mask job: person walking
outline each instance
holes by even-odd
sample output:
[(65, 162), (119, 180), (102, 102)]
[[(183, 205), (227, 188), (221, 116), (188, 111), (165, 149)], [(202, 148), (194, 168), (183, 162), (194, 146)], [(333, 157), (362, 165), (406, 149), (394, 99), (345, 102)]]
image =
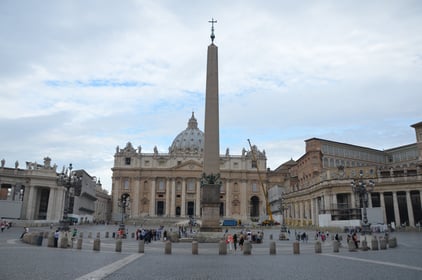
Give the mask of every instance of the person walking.
[(237, 248), (237, 242), (238, 242), (237, 238), (238, 238), (236, 233), (234, 233), (233, 238), (234, 251), (236, 252)]
[(57, 248), (58, 246), (58, 242), (59, 236), (60, 234), (59, 229), (57, 229), (54, 234), (54, 247)]
[(240, 250), (243, 251), (244, 238), (243, 234), (240, 235), (239, 244)]

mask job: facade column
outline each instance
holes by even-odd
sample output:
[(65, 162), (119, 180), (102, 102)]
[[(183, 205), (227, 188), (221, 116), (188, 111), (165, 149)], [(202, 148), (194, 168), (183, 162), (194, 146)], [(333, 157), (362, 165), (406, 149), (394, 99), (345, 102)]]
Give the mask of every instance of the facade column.
[[(112, 198), (113, 196), (112, 203), (112, 219), (119, 220), (118, 216), (119, 214), (118, 198), (120, 197), (119, 194), (119, 190), (121, 189), (120, 178), (121, 177), (113, 177), (112, 180)], [(57, 199), (57, 201), (60, 201), (61, 194), (61, 190), (58, 188), (56, 191), (55, 199)], [(60, 203), (57, 203), (56, 206), (57, 211), (60, 211)]]
[(315, 211), (316, 213), (315, 209), (316, 211), (315, 204), (315, 198), (311, 198), (311, 217), (312, 225), (317, 225), (316, 222), (316, 214)]
[(155, 209), (156, 201), (156, 182), (155, 178), (154, 178), (151, 183), (151, 191), (150, 204), (149, 215), (153, 217), (157, 216), (156, 215)]
[(357, 207), (356, 202), (355, 193), (353, 192), (351, 192), (351, 208), (355, 208)]
[(181, 217), (186, 217), (186, 192), (187, 184), (186, 179), (183, 179), (181, 183), (182, 185), (182, 189), (181, 206)]
[(304, 201), (301, 201), (299, 204), (299, 213), (300, 225), (303, 226), (304, 216)]
[(368, 203), (367, 207), (369, 208), (373, 208), (372, 201), (372, 197), (370, 192), (368, 192), (367, 195)]
[(337, 195), (338, 194), (334, 193), (331, 195), (332, 205), (331, 203), (330, 209), (338, 209), (337, 200)]
[(383, 221), (385, 225), (387, 222), (386, 210), (384, 197), (384, 193), (382, 192), (380, 192), (380, 205), (382, 209), (383, 213)]
[(240, 194), (241, 200), (240, 198), (241, 203), (240, 208), (240, 213), (244, 220), (247, 220), (250, 214), (248, 211), (249, 200), (248, 200), (246, 195), (247, 189), (246, 181), (242, 181), (240, 185)]
[(409, 226), (411, 227), (415, 227), (414, 216), (412, 204), (411, 197), (409, 189), (407, 192), (406, 190), (406, 200), (407, 204), (408, 216)]
[(227, 217), (231, 217), (232, 215), (231, 202), (230, 204), (231, 199), (230, 194), (232, 193), (228, 190), (230, 190), (230, 184), (229, 180), (226, 180), (225, 183), (225, 192), (226, 198), (225, 202), (226, 206), (226, 211), (225, 213)]
[(319, 215), (320, 211), (319, 198), (317, 197), (314, 199), (315, 203), (315, 225), (319, 226)]
[(53, 187), (50, 187), (49, 198), (47, 213), (47, 217), (45, 218), (49, 221), (57, 221), (61, 220), (60, 213), (61, 213), (59, 209), (57, 207), (57, 201), (59, 201), (59, 199), (57, 197), (57, 188)]
[(140, 193), (140, 186), (141, 178), (139, 177), (135, 177), (134, 180), (135, 180), (134, 189), (133, 191), (134, 195), (131, 200), (132, 200), (132, 203), (133, 207), (131, 207), (131, 216), (135, 218), (139, 217), (139, 212), (140, 214), (141, 210), (139, 206), (140, 198), (141, 198)]
[(309, 221), (313, 222), (312, 221), (312, 199), (308, 199), (306, 205), (305, 211), (306, 211), (307, 222), (309, 225)]
[[(36, 188), (32, 186), (28, 186), (28, 190), (29, 192), (28, 197), (28, 201), (26, 215), (25, 219), (31, 220), (35, 219), (34, 210), (35, 205), (34, 207), (35, 202), (34, 200), (36, 196), (35, 194), (36, 190)], [(61, 212), (59, 213), (63, 213), (63, 208), (64, 210), (63, 206), (60, 210)], [(64, 199), (64, 195), (62, 199), (63, 201)]]
[(400, 214), (398, 205), (397, 192), (393, 192), (393, 204), (394, 208), (395, 222), (397, 227), (401, 226)]
[(196, 194), (195, 211), (195, 215), (196, 217), (200, 217), (201, 215), (201, 202), (200, 204), (201, 190), (200, 182), (199, 179), (196, 183)]
[(165, 199), (165, 216), (169, 218), (171, 205), (170, 195), (171, 191), (170, 186), (170, 179), (168, 178), (166, 178), (165, 183), (166, 194)]
[(172, 178), (170, 182), (171, 184), (171, 191), (170, 195), (171, 199), (170, 211), (170, 215), (171, 217), (175, 217), (176, 199), (176, 179), (174, 178)]

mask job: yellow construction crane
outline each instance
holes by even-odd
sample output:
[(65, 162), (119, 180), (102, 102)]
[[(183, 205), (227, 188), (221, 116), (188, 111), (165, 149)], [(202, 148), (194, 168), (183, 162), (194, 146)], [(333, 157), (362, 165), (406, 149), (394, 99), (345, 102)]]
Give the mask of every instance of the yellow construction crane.
[(247, 138), (250, 147), (253, 160), (255, 163), (256, 168), (257, 170), (258, 176), (261, 186), (264, 195), (266, 206), (266, 210), (268, 217), (269, 218), (265, 220), (261, 223), (264, 225), (272, 225), (275, 223), (274, 222), (270, 205), (269, 201), (267, 188), (266, 188), (262, 179), (261, 174), (259, 167), (258, 161), (253, 148), (250, 140), (248, 139)]

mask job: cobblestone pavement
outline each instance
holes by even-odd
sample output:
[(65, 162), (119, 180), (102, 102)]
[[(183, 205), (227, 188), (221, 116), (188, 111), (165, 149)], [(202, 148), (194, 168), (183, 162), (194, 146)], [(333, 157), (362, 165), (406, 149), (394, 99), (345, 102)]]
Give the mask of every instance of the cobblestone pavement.
[[(111, 234), (115, 226), (79, 226), (78, 230), (84, 232), (83, 246), (81, 250), (74, 248), (63, 249), (47, 247), (47, 240), (43, 240), (42, 246), (24, 244), (18, 239), (23, 229), (13, 227), (0, 233), (0, 279), (200, 279), (346, 279), (422, 279), (422, 232), (394, 233), (398, 240), (398, 247), (385, 250), (349, 252), (345, 246), (341, 248), (339, 253), (333, 253), (331, 239), (322, 244), (322, 254), (315, 254), (315, 242), (313, 232), (309, 232), (309, 241), (300, 243), (300, 255), (293, 255), (293, 240), (278, 241), (278, 229), (264, 229), (264, 243), (252, 244), (252, 254), (248, 256), (239, 251), (230, 252), (226, 255), (219, 255), (219, 244), (199, 243), (198, 255), (192, 255), (192, 246), (190, 242), (172, 243), (172, 254), (165, 254), (163, 241), (155, 241), (145, 245), (143, 254), (138, 253), (139, 242), (131, 238), (123, 239), (122, 252), (115, 252), (116, 242), (113, 238), (104, 238), (107, 231)], [(97, 231), (101, 236), (101, 252), (93, 251), (93, 238), (87, 238), (90, 231), (95, 238)], [(269, 245), (272, 240), (276, 243), (276, 255), (269, 255)], [(46, 228), (34, 228), (29, 231), (50, 231)], [(129, 227), (129, 233), (134, 232), (135, 227)], [(270, 234), (275, 238), (270, 240)]]

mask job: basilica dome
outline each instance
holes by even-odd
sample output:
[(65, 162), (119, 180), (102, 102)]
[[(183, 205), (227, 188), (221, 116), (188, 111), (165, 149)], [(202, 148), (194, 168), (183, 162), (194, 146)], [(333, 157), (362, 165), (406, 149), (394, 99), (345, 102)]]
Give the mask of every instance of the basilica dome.
[(172, 154), (202, 154), (204, 147), (204, 133), (198, 128), (198, 124), (193, 112), (192, 111), (192, 115), (188, 122), (188, 127), (183, 131), (177, 135), (168, 151)]

